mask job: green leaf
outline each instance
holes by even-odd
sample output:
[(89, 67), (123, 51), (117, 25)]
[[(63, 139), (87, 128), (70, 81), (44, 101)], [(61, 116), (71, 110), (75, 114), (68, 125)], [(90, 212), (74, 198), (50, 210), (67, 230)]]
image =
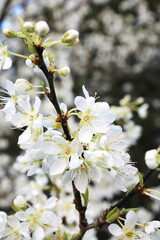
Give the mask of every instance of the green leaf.
[(116, 207), (110, 211), (109, 212), (106, 217), (106, 219), (108, 223), (112, 223), (114, 221), (119, 217), (120, 213), (120, 209)]
[(23, 19), (21, 18), (23, 17), (18, 16), (18, 19), (20, 23), (21, 27), (23, 27), (24, 23)]
[(132, 191), (135, 187), (137, 185), (132, 185), (134, 186), (131, 186), (128, 190), (126, 194), (126, 197), (131, 191), (132, 193)]
[(27, 38), (27, 41), (28, 49), (31, 54), (37, 52), (36, 48), (30, 38)]
[(138, 174), (140, 186), (143, 186), (144, 185), (144, 181), (143, 176), (139, 171)]
[(138, 208), (126, 208), (128, 209), (123, 209), (121, 212), (122, 215), (125, 215), (131, 210), (135, 212), (138, 211)]
[(89, 197), (89, 192), (88, 187), (83, 195), (82, 193), (82, 196), (84, 200), (84, 205), (87, 206), (88, 205)]
[(25, 35), (28, 36), (29, 34), (23, 26), (24, 26), (24, 21), (19, 15), (18, 19), (20, 23), (21, 28), (21, 32)]

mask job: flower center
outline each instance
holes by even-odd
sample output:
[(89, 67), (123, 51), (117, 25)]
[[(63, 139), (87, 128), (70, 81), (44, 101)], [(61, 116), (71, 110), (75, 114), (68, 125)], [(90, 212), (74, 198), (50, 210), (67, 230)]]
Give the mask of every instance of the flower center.
[(90, 116), (89, 115), (85, 115), (83, 118), (83, 121), (88, 122), (90, 121)]
[(64, 154), (67, 155), (71, 154), (72, 149), (71, 148), (70, 146), (66, 146), (64, 149)]

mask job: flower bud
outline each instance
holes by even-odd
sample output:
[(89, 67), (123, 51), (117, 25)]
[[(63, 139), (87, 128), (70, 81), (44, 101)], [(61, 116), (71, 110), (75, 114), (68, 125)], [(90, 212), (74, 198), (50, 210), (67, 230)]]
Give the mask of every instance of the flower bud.
[(14, 88), (17, 93), (24, 93), (33, 89), (33, 85), (30, 83), (25, 79), (17, 79), (14, 86), (16, 86)]
[(38, 35), (42, 37), (46, 36), (49, 31), (49, 27), (47, 23), (44, 21), (40, 21), (38, 22), (37, 22), (35, 26), (35, 30)]
[(67, 77), (70, 73), (70, 68), (66, 66), (63, 67), (57, 70), (58, 74), (63, 77)]
[(159, 166), (160, 162), (160, 155), (158, 153), (157, 149), (154, 149), (147, 151), (145, 155), (145, 161), (148, 168), (153, 169), (157, 168)]
[(139, 97), (135, 100), (135, 104), (139, 105), (140, 104), (144, 103), (144, 98), (143, 97)]
[(14, 199), (14, 202), (13, 202), (16, 208), (17, 207), (22, 208), (26, 206), (26, 201), (23, 196), (19, 195)]
[(4, 29), (3, 31), (4, 35), (8, 38), (15, 38), (19, 37), (17, 33), (11, 29)]
[(62, 43), (68, 46), (75, 45), (79, 42), (79, 38), (78, 40), (79, 35), (78, 31), (77, 31), (73, 29), (69, 30), (62, 36), (61, 41)]
[(31, 33), (34, 32), (35, 26), (36, 25), (32, 22), (25, 22), (23, 26), (24, 27), (26, 31)]

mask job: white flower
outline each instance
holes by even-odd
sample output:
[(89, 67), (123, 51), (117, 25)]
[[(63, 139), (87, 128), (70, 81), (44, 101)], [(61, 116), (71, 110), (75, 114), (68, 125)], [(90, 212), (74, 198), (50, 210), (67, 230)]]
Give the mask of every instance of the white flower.
[(25, 240), (29, 240), (31, 239), (29, 230), (28, 225), (28, 223), (20, 223), (20, 221), (14, 216), (9, 216), (8, 219), (7, 224), (8, 222), (8, 227), (6, 227), (5, 231), (4, 231), (2, 236), (5, 237), (6, 240), (20, 240), (24, 239)]
[(140, 239), (140, 238), (135, 229), (135, 226), (137, 221), (137, 217), (134, 211), (130, 210), (127, 214), (126, 216), (125, 225), (121, 228), (122, 227), (118, 227), (120, 226), (116, 224), (111, 224), (108, 228), (111, 233), (112, 234), (117, 237), (119, 238), (117, 239), (122, 239), (126, 240), (131, 239), (131, 240)]
[(8, 55), (7, 46), (7, 44), (3, 45), (0, 43), (0, 70), (3, 69), (8, 69), (10, 68), (12, 64), (12, 60), (11, 59)]
[(84, 86), (83, 85), (83, 90), (85, 97), (77, 96), (75, 99), (75, 104), (77, 108), (80, 112), (79, 111), (78, 116), (81, 120), (79, 124), (81, 127), (78, 134), (79, 140), (82, 142), (87, 143), (92, 139), (93, 135), (93, 134), (97, 134), (106, 133), (109, 128), (109, 125), (115, 120), (115, 116), (111, 113), (109, 113), (109, 105), (105, 102), (99, 102), (95, 103), (95, 98), (93, 97), (89, 97), (89, 95)]
[(0, 212), (0, 239), (2, 237), (3, 233), (4, 229), (5, 230), (7, 222), (7, 214), (5, 212), (1, 211)]
[(146, 233), (152, 236), (156, 235), (154, 234), (158, 235), (158, 233), (160, 238), (160, 221), (152, 221), (150, 222), (149, 222), (145, 224), (143, 225), (145, 225), (145, 229), (144, 229)]
[[(137, 168), (133, 166), (128, 163), (124, 167), (118, 168), (114, 170), (112, 168), (111, 174), (115, 174), (116, 182), (117, 185), (120, 190), (125, 192), (127, 191), (127, 187), (130, 187), (131, 184), (131, 186), (136, 183), (137, 183), (137, 178), (135, 178), (137, 175), (138, 170)], [(115, 171), (116, 173), (113, 172)]]
[[(113, 166), (117, 167), (121, 167), (125, 165), (125, 162), (129, 160), (128, 159), (129, 155), (126, 153), (127, 143), (124, 139), (124, 134), (123, 136), (122, 130), (120, 126), (111, 125), (109, 130), (105, 135), (100, 138), (100, 142), (99, 142), (101, 149), (106, 150), (108, 153), (113, 162)], [(125, 159), (126, 157), (126, 160)]]
[(15, 90), (15, 86), (14, 83), (9, 80), (6, 80), (5, 89), (4, 91), (2, 88), (1, 92), (3, 92), (9, 96), (10, 97), (0, 97), (2, 101), (3, 104), (5, 104), (5, 106), (2, 111), (6, 114), (5, 119), (6, 117), (6, 121), (11, 121), (11, 120), (13, 116), (16, 112), (16, 105), (19, 99), (23, 97), (21, 96), (17, 96), (17, 94)]
[(136, 124), (132, 121), (127, 122), (126, 124), (124, 124), (123, 128), (124, 126), (124, 133), (126, 140), (128, 144), (128, 146), (133, 145), (135, 145), (137, 140), (141, 135), (142, 129), (142, 127), (138, 125), (134, 125)]
[(127, 121), (131, 119), (133, 115), (130, 108), (126, 106), (112, 106), (111, 108), (112, 112), (116, 115), (116, 120), (119, 120), (124, 119), (122, 120)]
[(61, 223), (61, 218), (60, 218), (51, 210), (55, 207), (57, 199), (55, 197), (51, 197), (44, 202), (42, 203), (36, 203), (38, 204), (34, 207), (30, 207), (25, 211), (20, 211), (15, 214), (16, 216), (19, 220), (27, 223), (29, 228), (32, 233), (33, 240), (35, 240), (40, 239), (38, 240), (44, 239), (45, 236), (49, 233), (51, 234), (52, 232), (57, 231), (58, 228)]
[(159, 166), (160, 162), (160, 154), (158, 154), (158, 150), (157, 149), (153, 149), (148, 151), (145, 153), (145, 161), (148, 168), (153, 169), (157, 168)]
[(138, 108), (138, 113), (141, 118), (146, 118), (147, 116), (147, 112), (149, 105), (146, 103), (145, 103)]
[(63, 173), (66, 168), (68, 167), (71, 169), (75, 168), (81, 165), (83, 162), (84, 161), (80, 160), (80, 156), (82, 152), (82, 147), (80, 143), (77, 139), (75, 139), (71, 142), (64, 139), (63, 137), (59, 136), (54, 136), (53, 139), (53, 143), (51, 143), (52, 147), (50, 152), (45, 149), (45, 150), (49, 155), (46, 163), (43, 163), (43, 168), (50, 168), (49, 169), (49, 173), (50, 175), (54, 175)]
[(32, 108), (30, 102), (30, 98), (28, 95), (27, 97), (24, 101), (24, 99), (19, 100), (18, 105), (18, 107), (21, 112), (19, 112), (15, 113), (11, 120), (12, 124), (18, 128), (20, 128), (26, 126), (28, 126), (27, 127), (24, 132), (20, 135), (18, 140), (18, 144), (20, 144), (22, 149), (23, 148), (25, 149), (28, 148), (30, 145), (30, 147), (38, 141), (43, 139), (43, 133), (42, 116), (39, 112), (38, 114), (41, 104), (41, 100), (37, 97), (35, 97), (35, 102)]
[(39, 168), (41, 167), (43, 159), (45, 158), (45, 155), (43, 151), (39, 149), (29, 149), (24, 156), (20, 156), (18, 159), (18, 162), (21, 164), (26, 166), (25, 169), (26, 170), (28, 170), (27, 176), (31, 176), (36, 173)]
[(46, 36), (49, 31), (49, 27), (48, 24), (44, 21), (40, 21), (36, 23), (35, 26), (35, 30), (38, 35), (42, 37)]
[(38, 113), (41, 105), (41, 101), (39, 97), (36, 96), (35, 98), (35, 102), (32, 108), (30, 102), (30, 98), (28, 95), (27, 98), (25, 100), (21, 99), (18, 103), (18, 105), (22, 113), (18, 112), (14, 115), (14, 118), (12, 118), (12, 122), (16, 127), (20, 128), (24, 126), (26, 126), (35, 127), (36, 123), (36, 119), (37, 120), (39, 116)]
[(82, 193), (84, 193), (89, 183), (92, 179), (98, 181), (99, 179), (99, 173), (97, 169), (95, 167), (84, 162), (82, 165), (75, 169), (67, 170), (62, 180), (63, 184), (65, 184), (65, 185), (72, 181), (74, 181), (74, 183), (77, 189)]

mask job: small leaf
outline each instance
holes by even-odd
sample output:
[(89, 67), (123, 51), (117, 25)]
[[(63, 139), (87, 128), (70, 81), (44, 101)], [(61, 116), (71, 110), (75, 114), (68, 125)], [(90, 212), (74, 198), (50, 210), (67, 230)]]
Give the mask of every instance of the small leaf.
[(84, 200), (84, 205), (87, 206), (88, 205), (89, 197), (89, 192), (88, 187), (83, 195), (82, 193), (82, 196)]
[(27, 38), (27, 41), (28, 49), (31, 54), (37, 52), (37, 51), (33, 43), (30, 38)]
[(138, 172), (139, 182), (140, 182), (140, 186), (143, 186), (144, 185), (144, 181), (143, 176), (140, 172)]
[(106, 219), (108, 223), (112, 223), (114, 221), (119, 217), (120, 213), (120, 209), (116, 207), (110, 211), (109, 212), (106, 217)]
[(138, 208), (126, 208), (128, 209), (124, 209), (121, 211), (121, 215), (125, 215), (131, 210), (135, 212), (138, 211)]
[(131, 191), (132, 193), (132, 191), (135, 187), (137, 185), (132, 185), (134, 186), (131, 186), (128, 190), (126, 194), (126, 197)]

